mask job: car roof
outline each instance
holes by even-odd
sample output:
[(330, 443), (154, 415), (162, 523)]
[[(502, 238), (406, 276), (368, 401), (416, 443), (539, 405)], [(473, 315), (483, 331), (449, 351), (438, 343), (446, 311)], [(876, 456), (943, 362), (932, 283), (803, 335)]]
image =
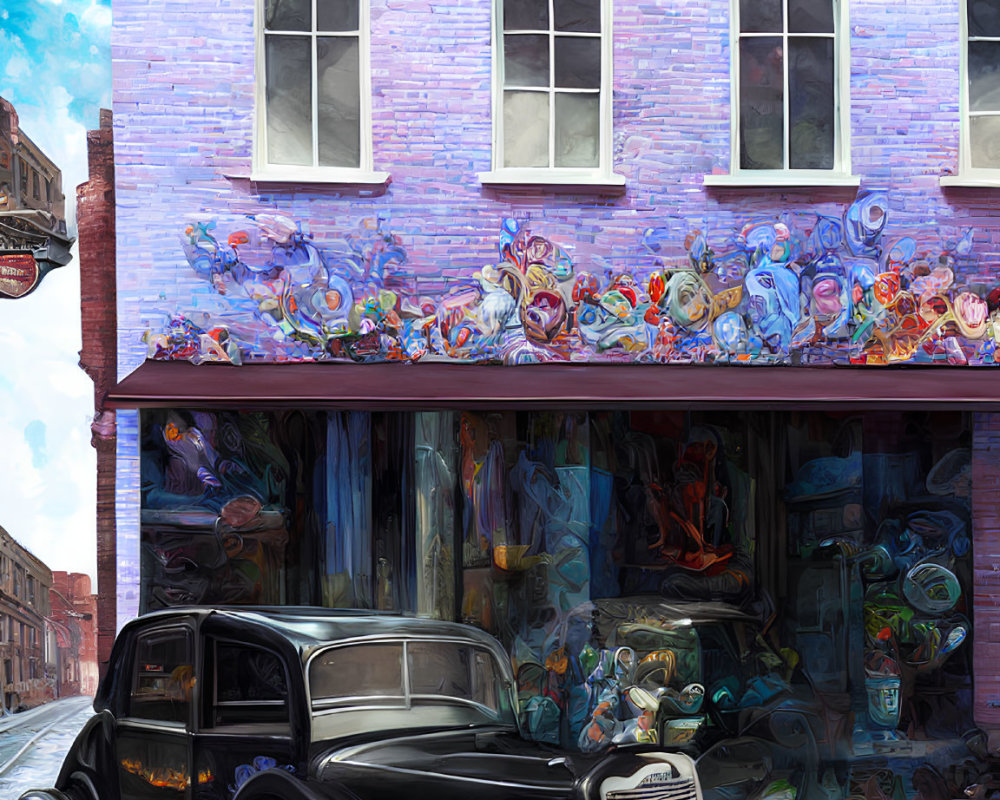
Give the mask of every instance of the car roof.
[(472, 626), (447, 621), (368, 610), (294, 606), (196, 606), (192, 607), (178, 607), (148, 613), (132, 621), (129, 626), (143, 627), (154, 622), (167, 622), (171, 619), (193, 617), (204, 620), (211, 616), (231, 621), (234, 627), (246, 626), (264, 629), (280, 635), (302, 652), (310, 651), (319, 646), (347, 639), (370, 636), (398, 637), (425, 636), (466, 639), (496, 650), (500, 646), (492, 636)]

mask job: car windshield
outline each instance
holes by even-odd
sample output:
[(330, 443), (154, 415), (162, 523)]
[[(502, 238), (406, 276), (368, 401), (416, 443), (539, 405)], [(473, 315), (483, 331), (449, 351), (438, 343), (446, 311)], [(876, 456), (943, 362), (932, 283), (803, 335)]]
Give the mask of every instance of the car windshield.
[[(464, 642), (414, 639), (403, 641), (383, 641), (333, 646), (320, 652), (310, 663), (309, 684), (313, 709), (317, 712), (342, 712), (356, 709), (417, 712), (412, 717), (412, 724), (516, 724), (507, 683), (494, 655), (486, 648)], [(450, 710), (435, 716), (434, 708)]]

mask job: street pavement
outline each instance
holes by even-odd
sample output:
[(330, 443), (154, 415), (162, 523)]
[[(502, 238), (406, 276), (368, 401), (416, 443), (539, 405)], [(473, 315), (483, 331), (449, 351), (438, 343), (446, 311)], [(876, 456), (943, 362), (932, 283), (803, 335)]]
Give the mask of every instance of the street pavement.
[(63, 760), (78, 732), (93, 713), (91, 697), (71, 697), (59, 699), (29, 711), (0, 718), (0, 800), (16, 800), (21, 793), (30, 788), (41, 788), (53, 786)]

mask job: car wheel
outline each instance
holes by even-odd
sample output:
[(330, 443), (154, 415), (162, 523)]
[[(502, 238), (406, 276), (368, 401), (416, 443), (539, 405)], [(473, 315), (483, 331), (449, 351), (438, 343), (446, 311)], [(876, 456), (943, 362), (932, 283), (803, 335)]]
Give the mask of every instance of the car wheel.
[(102, 800), (92, 782), (85, 776), (79, 776), (73, 775), (69, 783), (63, 793), (68, 800)]

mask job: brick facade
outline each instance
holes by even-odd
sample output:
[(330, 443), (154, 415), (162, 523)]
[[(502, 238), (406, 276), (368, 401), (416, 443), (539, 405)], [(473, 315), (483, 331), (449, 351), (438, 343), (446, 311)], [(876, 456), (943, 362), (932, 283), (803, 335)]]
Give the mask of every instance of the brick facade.
[[(427, 294), (495, 259), (499, 222), (507, 216), (529, 221), (533, 231), (566, 248), (580, 269), (645, 274), (655, 265), (640, 243), (644, 229), (663, 227), (668, 257), (684, 257), (684, 237), (694, 229), (729, 238), (748, 220), (820, 213), (839, 217), (854, 195), (854, 189), (704, 189), (704, 174), (729, 170), (729, 2), (718, 0), (683, 5), (616, 3), (614, 17), (614, 169), (626, 177), (628, 190), (622, 198), (484, 189), (475, 174), (490, 169), (490, 3), (451, 8), (417, 2), (371, 3), (371, 45), (374, 167), (391, 171), (392, 183), (381, 197), (339, 188), (298, 187), (292, 192), (249, 183), (254, 94), (253, 10), (249, 3), (213, 2), (212, 37), (192, 36), (184, 3), (156, 13), (157, 37), (144, 33), (152, 12), (146, 3), (124, 2), (116, 7), (115, 73), (119, 203), (122, 207), (119, 344), (124, 375), (146, 356), (142, 336), (180, 309), (210, 312), (220, 307), (219, 297), (185, 263), (176, 241), (187, 223), (205, 218), (238, 223), (247, 213), (278, 212), (302, 221), (319, 243), (335, 241), (367, 218), (384, 217), (407, 251), (401, 279)], [(919, 252), (932, 256), (974, 226), (979, 270), (995, 263), (1000, 249), (1000, 229), (988, 189), (941, 189), (937, 179), (958, 169), (958, 7), (930, 4), (854, 2), (851, 8), (851, 129), (853, 168), (864, 189), (886, 190), (890, 199), (887, 237), (913, 236)]]
[[(685, 260), (684, 238), (695, 229), (726, 240), (749, 221), (842, 216), (856, 190), (831, 188), (705, 188), (703, 175), (728, 172), (730, 153), (729, 0), (614, 2), (614, 170), (627, 178), (623, 196), (483, 188), (476, 176), (491, 167), (491, 4), (370, 0), (374, 169), (390, 171), (393, 181), (383, 193), (333, 186), (274, 187), (249, 182), (254, 118), (254, 8), (244, 0), (215, 0), (199, 5), (199, 25), (191, 28), (191, 2), (153, 6), (143, 0), (116, 1), (113, 38), (118, 258), (118, 376), (123, 378), (146, 358), (145, 332), (162, 329), (176, 312), (208, 316), (226, 311), (225, 301), (189, 267), (178, 239), (188, 224), (217, 219), (222, 227), (245, 224), (246, 214), (279, 213), (300, 221), (319, 243), (337, 241), (370, 218), (382, 218), (407, 251), (396, 279), (417, 295), (437, 293), (495, 260), (501, 220), (514, 217), (567, 250), (576, 265), (596, 273), (628, 271), (645, 277), (657, 264), (641, 244), (644, 230), (660, 227), (665, 259)], [(919, 256), (932, 260), (974, 227), (976, 261), (965, 267), (964, 280), (987, 289), (997, 284), (996, 265), (1000, 257), (1000, 212), (991, 189), (941, 188), (939, 178), (958, 169), (959, 5), (919, 0), (855, 0), (850, 10), (852, 170), (865, 190), (885, 191), (889, 199), (888, 239), (913, 236)], [(991, 458), (1000, 425), (992, 415), (976, 417), (975, 478), (977, 585), (977, 657), (989, 663), (1000, 642), (988, 620), (996, 522)], [(126, 430), (119, 414), (117, 474), (119, 617), (135, 613), (138, 564), (138, 425), (132, 412)], [(1000, 681), (982, 677), (977, 688), (981, 723), (1000, 725), (992, 699), (1000, 694)]]
[(55, 630), (57, 646), (57, 695), (61, 697), (76, 695), (95, 695), (98, 684), (98, 642), (97, 629), (99, 618), (97, 596), (91, 592), (91, 579), (87, 574), (53, 571), (53, 584), (50, 590), (51, 608), (50, 623)]

